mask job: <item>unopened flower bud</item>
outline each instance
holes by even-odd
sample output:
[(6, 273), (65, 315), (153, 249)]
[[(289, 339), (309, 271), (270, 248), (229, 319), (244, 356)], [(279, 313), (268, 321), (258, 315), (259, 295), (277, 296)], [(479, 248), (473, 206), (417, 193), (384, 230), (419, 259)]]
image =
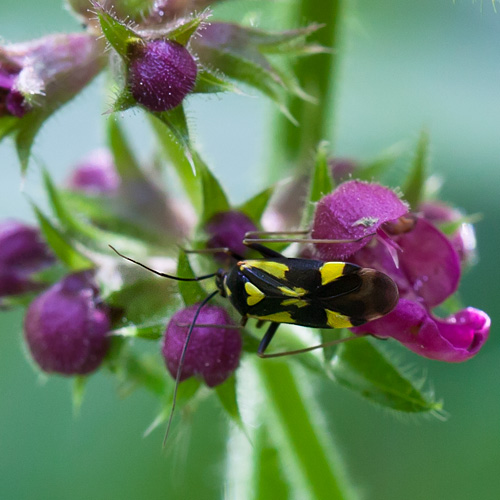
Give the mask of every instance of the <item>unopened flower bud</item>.
[[(214, 387), (224, 382), (238, 367), (242, 346), (241, 336), (236, 328), (225, 328), (223, 326), (234, 327), (234, 323), (231, 319), (226, 310), (218, 306), (205, 305), (201, 310), (196, 323), (210, 326), (194, 327), (185, 357), (180, 380), (184, 380), (194, 375), (203, 378), (208, 387)], [(200, 304), (196, 304), (179, 311), (173, 316), (168, 324), (163, 344), (162, 351), (168, 369), (173, 378), (176, 378), (189, 327)]]
[(197, 74), (197, 67), (194, 58), (184, 46), (174, 41), (159, 39), (147, 43), (135, 45), (131, 52), (128, 73), (128, 85), (133, 96), (137, 102), (152, 111), (159, 112), (170, 110), (178, 106), (194, 87)]
[(110, 320), (108, 308), (99, 301), (98, 291), (89, 270), (68, 276), (48, 289), (33, 301), (27, 311), (24, 323), (25, 338), (32, 357), (43, 371), (49, 373), (53, 372), (65, 375), (84, 375), (96, 370), (102, 362), (109, 348), (109, 339), (106, 335), (110, 329)]
[(4, 221), (0, 226), (0, 297), (19, 294), (39, 289), (41, 285), (32, 279), (32, 275), (51, 265), (54, 261), (54, 257), (43, 240), (38, 229), (15, 221)]
[(92, 152), (73, 169), (67, 182), (68, 188), (74, 191), (80, 191), (89, 194), (112, 194), (117, 192), (120, 182), (120, 178), (116, 170), (111, 153), (106, 149), (99, 149)]
[(238, 255), (243, 256), (247, 253), (248, 248), (243, 242), (246, 233), (252, 231), (256, 231), (257, 227), (248, 216), (241, 212), (235, 211), (228, 211), (226, 212), (220, 212), (214, 215), (207, 223), (204, 228), (210, 238), (207, 244), (207, 248), (227, 248)]

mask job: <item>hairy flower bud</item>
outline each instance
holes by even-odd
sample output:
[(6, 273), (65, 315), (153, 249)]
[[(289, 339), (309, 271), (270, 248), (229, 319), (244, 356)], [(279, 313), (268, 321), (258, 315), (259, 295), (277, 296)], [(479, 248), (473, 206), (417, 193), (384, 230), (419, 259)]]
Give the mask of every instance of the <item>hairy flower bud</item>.
[(105, 63), (101, 43), (91, 36), (84, 34), (62, 34), (47, 36), (30, 42), (0, 46), (0, 116), (7, 115), (21, 117), (27, 112), (35, 108), (45, 108), (50, 111), (75, 95), (101, 70)]
[(247, 253), (248, 247), (242, 243), (246, 233), (250, 231), (256, 231), (257, 227), (248, 216), (241, 212), (235, 211), (228, 211), (226, 212), (220, 212), (214, 215), (206, 224), (204, 229), (210, 237), (206, 247), (213, 248), (227, 248), (238, 255), (243, 256)]
[[(226, 310), (218, 306), (206, 305), (200, 312), (196, 323), (210, 326), (194, 327), (184, 361), (180, 381), (184, 380), (194, 375), (202, 377), (209, 387), (214, 387), (224, 382), (236, 369), (239, 363), (242, 346), (241, 336), (236, 328), (224, 328), (224, 326), (235, 326)], [(172, 317), (167, 327), (162, 349), (163, 355), (168, 369), (173, 378), (176, 378), (181, 356), (183, 351), (189, 327), (200, 304), (196, 304), (179, 311)]]
[(67, 182), (68, 188), (74, 191), (80, 191), (89, 194), (112, 194), (117, 192), (120, 182), (120, 178), (116, 170), (111, 153), (106, 149), (99, 149), (92, 152), (83, 159), (74, 169), (71, 173)]
[(51, 265), (54, 261), (54, 257), (43, 240), (38, 229), (15, 221), (5, 221), (0, 224), (0, 297), (19, 294), (39, 289), (41, 285), (33, 280), (32, 275)]
[(133, 96), (137, 102), (152, 111), (158, 112), (170, 110), (178, 106), (194, 87), (197, 74), (197, 67), (194, 58), (184, 46), (176, 42), (169, 40), (158, 39), (144, 44), (136, 44), (131, 52), (128, 73), (128, 85)]
[(44, 372), (68, 375), (87, 374), (97, 369), (102, 362), (109, 348), (109, 341), (107, 334), (110, 328), (109, 310), (99, 301), (98, 292), (90, 271), (85, 271), (68, 276), (48, 289), (33, 301), (27, 311), (24, 323), (25, 338), (30, 352), (34, 360)]

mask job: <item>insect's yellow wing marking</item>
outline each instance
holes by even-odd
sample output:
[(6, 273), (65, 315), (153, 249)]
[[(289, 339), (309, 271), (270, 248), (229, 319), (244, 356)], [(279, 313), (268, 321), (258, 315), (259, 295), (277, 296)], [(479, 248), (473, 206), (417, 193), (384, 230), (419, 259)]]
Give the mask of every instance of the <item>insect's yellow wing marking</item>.
[(241, 267), (250, 269), (255, 268), (262, 270), (271, 275), (279, 279), (283, 279), (285, 277), (285, 273), (290, 269), (286, 264), (271, 261), (261, 260), (248, 260), (243, 263)]
[(281, 302), (282, 307), (283, 306), (294, 305), (299, 308), (304, 307), (308, 305), (308, 302), (304, 300), (296, 298), (290, 298), (292, 299), (287, 299)]
[(332, 328), (348, 328), (353, 326), (348, 317), (339, 313), (326, 309), (325, 309), (327, 316), (327, 324)]
[(280, 323), (295, 323), (295, 321), (292, 317), (289, 311), (282, 311), (280, 312), (263, 316), (256, 316), (248, 315), (251, 317), (255, 317), (262, 320), (266, 321), (270, 321)]
[(248, 294), (247, 301), (248, 306), (252, 306), (256, 304), (262, 300), (265, 296), (266, 295), (253, 284), (249, 282), (246, 282), (244, 287), (247, 294)]
[(344, 268), (344, 263), (340, 262), (327, 262), (319, 269), (321, 276), (323, 286), (337, 279), (342, 275)]
[(295, 287), (292, 289), (288, 287), (284, 286), (279, 286), (278, 289), (285, 295), (292, 297), (300, 297), (306, 294), (308, 292), (304, 289), (299, 287)]

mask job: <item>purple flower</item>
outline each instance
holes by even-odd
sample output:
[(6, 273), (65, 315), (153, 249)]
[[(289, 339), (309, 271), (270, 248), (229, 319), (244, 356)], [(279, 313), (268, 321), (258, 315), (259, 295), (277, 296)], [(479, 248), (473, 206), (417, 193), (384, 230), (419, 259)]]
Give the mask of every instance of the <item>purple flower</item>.
[(438, 227), (448, 225), (452, 225), (457, 226), (448, 237), (459, 256), (462, 263), (466, 265), (474, 262), (476, 258), (476, 241), (474, 228), (472, 224), (464, 221), (464, 215), (458, 210), (438, 201), (428, 201), (420, 204), (419, 211), (424, 217)]
[(65, 375), (87, 374), (97, 369), (102, 362), (109, 348), (109, 339), (106, 335), (110, 329), (110, 320), (108, 308), (99, 301), (98, 292), (90, 271), (86, 271), (70, 275), (54, 285), (34, 300), (29, 307), (24, 322), (25, 339), (32, 357), (43, 371), (49, 373), (53, 372)]
[(366, 245), (375, 234), (382, 224), (399, 218), (408, 212), (408, 207), (393, 191), (378, 184), (353, 180), (342, 184), (332, 193), (322, 198), (317, 205), (313, 223), (312, 238), (317, 239), (360, 240), (355, 242), (334, 244), (317, 244), (316, 251), (320, 259), (329, 260), (343, 259), (351, 255)]
[(19, 294), (40, 289), (42, 285), (33, 280), (32, 275), (54, 263), (54, 257), (43, 240), (38, 229), (15, 221), (4, 221), (0, 226), (0, 297)]
[(178, 106), (194, 87), (197, 74), (197, 66), (193, 57), (184, 46), (176, 42), (169, 40), (157, 39), (143, 45), (142, 43), (135, 45), (130, 56), (130, 64), (128, 70), (128, 86), (136, 101), (150, 110), (158, 112), (170, 110)]
[(120, 178), (117, 172), (111, 153), (106, 149), (99, 149), (92, 152), (83, 159), (73, 170), (67, 182), (68, 188), (74, 191), (80, 191), (89, 194), (113, 194), (117, 192), (120, 184)]
[(102, 69), (105, 59), (102, 53), (101, 43), (91, 36), (84, 34), (61, 34), (48, 36), (25, 43), (15, 44), (0, 47), (0, 116), (9, 115), (21, 117), (27, 112), (35, 108), (45, 108), (49, 110), (67, 101), (77, 93)]
[[(429, 358), (451, 362), (463, 361), (475, 355), (487, 339), (491, 320), (484, 312), (469, 307), (444, 319), (436, 318), (431, 311), (455, 292), (458, 286), (461, 272), (460, 259), (456, 249), (450, 240), (435, 226), (423, 217), (410, 217), (406, 212), (406, 207), (393, 192), (379, 185), (350, 181), (340, 186), (318, 204), (313, 232), (314, 238), (335, 239), (356, 239), (362, 236), (364, 229), (368, 236), (354, 243), (316, 245), (317, 252), (325, 259), (334, 259), (345, 256), (351, 262), (386, 273), (394, 280), (398, 287), (400, 299), (395, 309), (384, 317), (353, 329), (356, 334), (371, 334), (381, 337), (393, 337), (418, 354)], [(369, 224), (363, 223), (359, 229), (359, 220), (369, 220)]]
[(210, 238), (207, 244), (208, 248), (228, 248), (236, 254), (244, 257), (248, 251), (248, 247), (242, 243), (246, 233), (252, 231), (256, 231), (257, 227), (245, 213), (232, 210), (233, 211), (221, 212), (214, 215), (206, 224), (204, 229)]
[[(224, 382), (238, 367), (242, 346), (242, 341), (239, 332), (233, 328), (223, 328), (224, 325), (235, 326), (227, 312), (219, 306), (208, 305), (203, 307), (197, 319), (197, 324), (214, 325), (194, 328), (186, 354), (180, 380), (184, 380), (194, 375), (202, 377), (208, 387), (214, 387)], [(167, 327), (162, 349), (167, 367), (172, 377), (176, 378), (180, 360), (189, 328), (199, 304), (195, 304), (179, 311), (172, 317)]]

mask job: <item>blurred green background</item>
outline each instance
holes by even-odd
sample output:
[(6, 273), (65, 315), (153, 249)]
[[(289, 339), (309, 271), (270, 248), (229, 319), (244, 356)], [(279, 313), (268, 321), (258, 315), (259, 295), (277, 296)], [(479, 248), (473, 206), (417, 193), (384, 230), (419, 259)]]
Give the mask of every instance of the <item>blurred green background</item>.
[[(461, 292), (465, 303), (486, 310), (494, 320), (490, 340), (477, 357), (464, 364), (455, 365), (426, 361), (401, 350), (405, 364), (424, 374), (450, 415), (446, 423), (433, 418), (406, 418), (382, 411), (342, 389), (309, 380), (324, 410), (324, 423), (340, 447), (353, 483), (365, 499), (497, 499), (500, 495), (500, 343), (497, 335), (500, 270), (498, 263), (500, 208), (498, 191), (500, 184), (500, 17), (489, 2), (419, 0), (349, 1), (339, 85), (335, 147), (338, 155), (367, 159), (403, 140), (415, 143), (422, 126), (431, 132), (433, 169), (445, 179), (443, 198), (484, 218), (477, 226), (480, 263), (462, 279)], [(230, 487), (220, 482), (225, 472), (227, 421), (216, 401), (210, 398), (177, 426), (172, 449), (165, 457), (160, 453), (160, 431), (143, 440), (142, 434), (155, 415), (157, 402), (141, 391), (119, 401), (111, 378), (100, 374), (91, 378), (80, 416), (73, 418), (69, 381), (56, 377), (41, 382), (25, 356), (21, 336), (22, 314), (4, 311), (0, 316), (0, 499), (200, 499), (233, 498)], [(241, 172), (262, 169), (270, 143), (267, 117), (273, 108), (261, 97), (228, 96), (190, 99), (190, 114), (201, 149), (235, 202), (253, 194), (263, 184), (257, 175), (241, 180)], [(36, 141), (35, 154), (59, 179), (86, 152), (103, 143), (102, 113), (107, 102), (99, 93), (101, 81), (97, 81), (74, 101), (51, 119)], [(0, 41), (19, 41), (56, 31), (80, 30), (78, 24), (62, 9), (60, 0), (0, 0)], [(38, 165), (34, 161), (24, 185), (10, 144), (1, 144), (0, 215), (33, 220), (26, 195), (39, 197)], [(142, 114), (125, 115), (135, 129), (140, 153), (146, 158), (152, 144)], [(263, 2), (237, 1), (223, 8), (228, 16), (243, 9), (258, 13)]]

